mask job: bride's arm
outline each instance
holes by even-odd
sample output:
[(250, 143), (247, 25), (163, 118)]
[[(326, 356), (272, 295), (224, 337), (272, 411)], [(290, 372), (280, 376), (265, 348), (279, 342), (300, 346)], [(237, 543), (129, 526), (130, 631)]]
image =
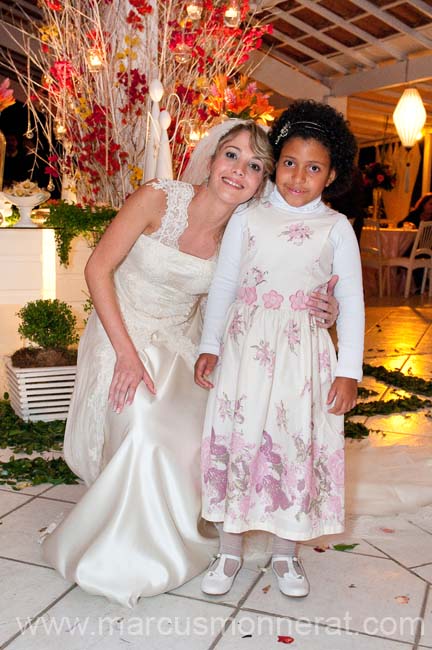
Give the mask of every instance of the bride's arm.
[(155, 394), (154, 385), (144, 366), (126, 329), (119, 306), (115, 290), (113, 273), (126, 256), (140, 235), (157, 229), (165, 208), (165, 194), (149, 186), (143, 186), (129, 197), (105, 232), (89, 259), (85, 269), (85, 277), (97, 313), (116, 353), (116, 362), (109, 392), (109, 401), (114, 411), (120, 412), (125, 404), (132, 403), (138, 385), (143, 380), (151, 393)]

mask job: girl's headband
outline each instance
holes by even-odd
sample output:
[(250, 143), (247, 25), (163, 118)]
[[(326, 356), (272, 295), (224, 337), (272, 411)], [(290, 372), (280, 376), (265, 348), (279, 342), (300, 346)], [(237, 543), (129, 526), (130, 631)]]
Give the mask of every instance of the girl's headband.
[(279, 141), (287, 136), (288, 136), (289, 132), (295, 128), (293, 127), (302, 126), (322, 133), (327, 136), (327, 130), (321, 125), (315, 122), (307, 121), (297, 121), (295, 122), (287, 122), (282, 128), (275, 141), (275, 145), (278, 145)]

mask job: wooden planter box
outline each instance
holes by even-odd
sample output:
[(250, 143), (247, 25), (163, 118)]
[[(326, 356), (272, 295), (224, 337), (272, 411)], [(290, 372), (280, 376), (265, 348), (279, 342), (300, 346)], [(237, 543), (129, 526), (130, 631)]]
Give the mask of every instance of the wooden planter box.
[(76, 366), (66, 366), (35, 368), (20, 368), (12, 367), (11, 363), (7, 362), (6, 367), (11, 405), (16, 414), (24, 420), (37, 421), (37, 420), (48, 421), (59, 419), (66, 419), (75, 380)]

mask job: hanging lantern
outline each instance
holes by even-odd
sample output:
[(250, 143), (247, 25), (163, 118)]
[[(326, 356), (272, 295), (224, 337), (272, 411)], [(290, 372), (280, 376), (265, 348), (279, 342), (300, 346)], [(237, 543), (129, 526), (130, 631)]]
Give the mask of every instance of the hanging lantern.
[(194, 147), (201, 140), (203, 136), (203, 132), (201, 126), (192, 120), (187, 122), (184, 128), (184, 136), (186, 141), (189, 146)]
[(190, 59), (192, 54), (191, 48), (184, 42), (180, 42), (175, 46), (174, 53), (174, 57), (177, 62), (183, 64), (187, 63)]
[(426, 120), (426, 112), (420, 94), (416, 88), (406, 88), (399, 100), (397, 105), (393, 113), (393, 120), (399, 137), (404, 147), (411, 148), (416, 142), (418, 134), (422, 129)]
[(225, 10), (224, 15), (224, 22), (227, 27), (236, 28), (240, 25), (240, 10), (239, 3), (235, 0), (230, 0)]
[(104, 62), (103, 57), (101, 51), (96, 48), (91, 48), (87, 50), (86, 55), (87, 64), (90, 70), (96, 72), (101, 71), (104, 66)]
[(45, 73), (43, 73), (41, 79), (41, 84), (45, 89), (49, 89), (51, 84), (51, 80), (49, 76)]
[(60, 140), (66, 136), (67, 131), (66, 127), (63, 123), (59, 121), (55, 121), (53, 131), (54, 129), (54, 134), (57, 139)]
[(203, 2), (200, 0), (193, 0), (187, 4), (186, 9), (189, 18), (194, 21), (200, 20), (202, 15), (203, 9)]

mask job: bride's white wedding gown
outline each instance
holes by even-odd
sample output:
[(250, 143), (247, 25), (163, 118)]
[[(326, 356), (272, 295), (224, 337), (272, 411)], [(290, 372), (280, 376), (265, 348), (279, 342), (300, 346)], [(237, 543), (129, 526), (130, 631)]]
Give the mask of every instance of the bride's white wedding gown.
[(45, 559), (66, 578), (90, 593), (103, 595), (124, 605), (133, 606), (140, 596), (150, 596), (173, 589), (203, 571), (215, 549), (214, 528), (205, 529), (200, 518), (200, 440), (207, 393), (193, 384), (193, 369), (202, 323), (200, 304), (209, 287), (214, 270), (214, 263), (178, 251), (178, 241), (187, 226), (187, 209), (194, 192), (190, 184), (162, 180), (159, 185), (167, 197), (167, 208), (160, 230), (152, 236), (140, 236), (115, 275), (116, 290), (124, 321), (146, 368), (154, 381), (157, 393), (153, 396), (140, 384), (133, 403), (120, 414), (114, 413), (106, 403), (115, 360), (114, 351), (96, 314), (92, 314), (80, 342), (77, 380), (67, 423), (64, 450), (68, 465), (91, 487), (64, 521), (43, 543)]

